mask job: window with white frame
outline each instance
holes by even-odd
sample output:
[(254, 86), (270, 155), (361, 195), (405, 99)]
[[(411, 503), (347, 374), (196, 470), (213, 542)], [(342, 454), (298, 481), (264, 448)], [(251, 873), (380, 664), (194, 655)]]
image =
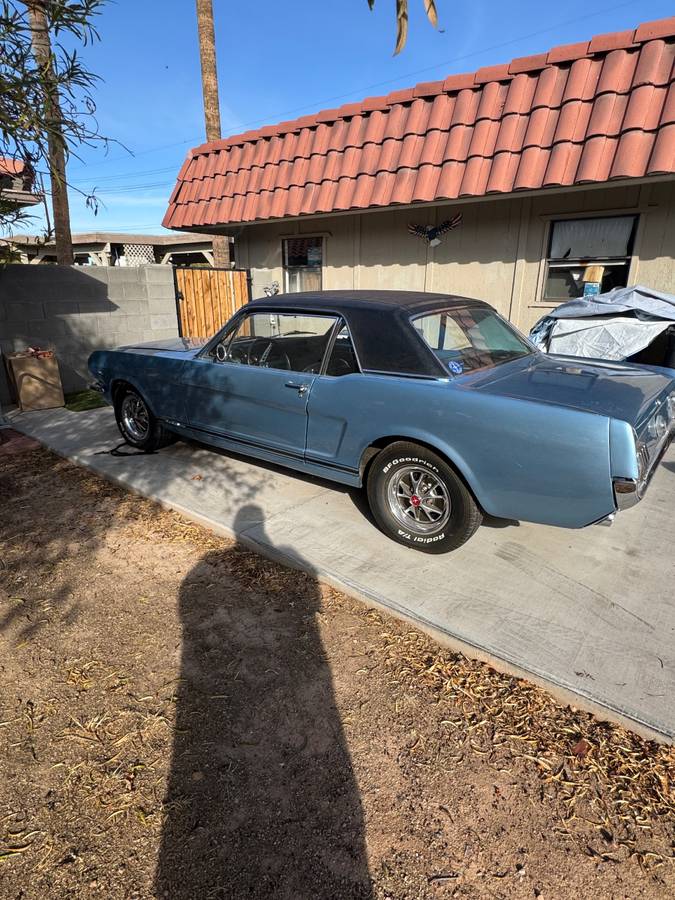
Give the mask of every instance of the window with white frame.
[(318, 291), (322, 289), (323, 243), (323, 237), (295, 237), (284, 239), (282, 243), (284, 278), (284, 288), (286, 292)]
[(543, 300), (564, 301), (593, 292), (603, 292), (627, 285), (635, 233), (638, 217), (634, 215), (625, 215), (557, 220), (551, 221), (543, 296)]

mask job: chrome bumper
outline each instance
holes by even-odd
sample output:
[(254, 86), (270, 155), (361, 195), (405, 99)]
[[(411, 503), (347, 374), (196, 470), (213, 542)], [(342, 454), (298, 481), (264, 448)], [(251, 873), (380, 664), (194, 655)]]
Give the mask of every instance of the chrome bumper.
[(620, 478), (613, 478), (613, 487), (616, 510), (620, 511), (630, 508), (638, 503), (643, 497), (654, 474), (675, 437), (675, 430), (671, 429), (652, 459), (650, 461), (648, 467), (640, 480)]
[(613, 483), (614, 497), (616, 510), (621, 511), (630, 508), (638, 503), (642, 495), (639, 489), (638, 482), (633, 479), (628, 479), (614, 478)]

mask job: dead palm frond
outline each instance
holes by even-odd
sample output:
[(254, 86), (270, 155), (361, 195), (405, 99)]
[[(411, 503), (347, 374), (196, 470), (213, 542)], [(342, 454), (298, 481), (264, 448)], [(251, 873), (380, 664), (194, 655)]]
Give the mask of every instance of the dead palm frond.
[[(408, 0), (396, 0), (397, 37), (394, 55), (398, 54), (404, 47), (407, 41), (409, 16), (408, 13)], [(423, 0), (426, 15), (430, 22), (435, 29), (438, 25), (438, 17), (436, 7), (435, 0)], [(368, 5), (371, 10), (374, 8), (375, 0), (368, 0)]]

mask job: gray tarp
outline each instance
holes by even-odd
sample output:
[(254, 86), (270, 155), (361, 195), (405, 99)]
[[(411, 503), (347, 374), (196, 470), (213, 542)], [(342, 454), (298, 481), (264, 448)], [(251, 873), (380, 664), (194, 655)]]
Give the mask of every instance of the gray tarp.
[(530, 334), (532, 341), (545, 351), (575, 356), (621, 360), (633, 355), (646, 347), (675, 320), (675, 296), (639, 285), (630, 287), (618, 288), (590, 299), (578, 298), (562, 304), (550, 312), (535, 325)]
[(610, 360), (622, 360), (635, 354), (649, 346), (663, 331), (670, 327), (672, 323), (665, 321), (644, 321), (623, 316), (611, 316), (602, 318), (560, 319), (555, 321), (549, 335), (547, 351), (554, 354)]

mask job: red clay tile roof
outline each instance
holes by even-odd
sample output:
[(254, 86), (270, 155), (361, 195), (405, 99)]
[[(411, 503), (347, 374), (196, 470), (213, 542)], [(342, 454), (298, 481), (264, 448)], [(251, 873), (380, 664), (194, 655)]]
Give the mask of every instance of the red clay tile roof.
[(0, 175), (18, 176), (22, 174), (26, 167), (24, 161), (0, 156)]
[(551, 51), (413, 87), (200, 146), (191, 151), (181, 170), (163, 223), (165, 227), (207, 229), (212, 226), (486, 195), (675, 173), (675, 21), (674, 17), (640, 25), (634, 30), (597, 36), (586, 42), (556, 47)]

